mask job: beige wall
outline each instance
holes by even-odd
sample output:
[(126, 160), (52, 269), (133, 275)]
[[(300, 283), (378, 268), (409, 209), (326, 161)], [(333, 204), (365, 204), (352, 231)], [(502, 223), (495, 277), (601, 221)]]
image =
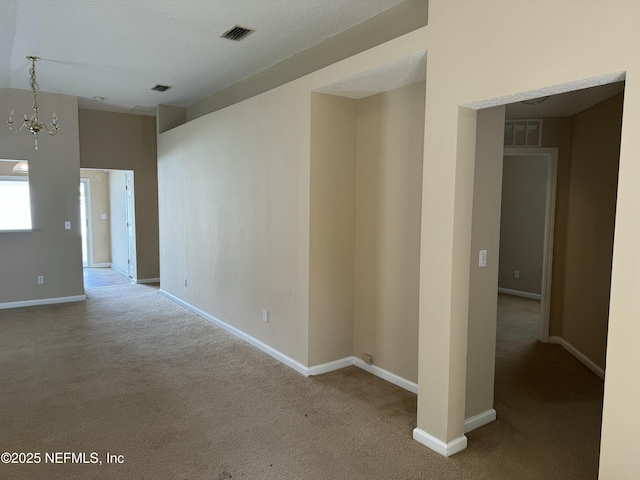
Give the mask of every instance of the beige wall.
[(566, 229), (568, 246), (565, 259), (565, 279), (562, 318), (562, 337), (599, 366), (604, 368), (609, 310), (610, 279), (613, 244), (623, 98), (620, 94), (574, 116), (572, 122), (571, 172), (569, 186), (569, 208)]
[(159, 277), (157, 152), (156, 137), (156, 121), (154, 117), (98, 111), (82, 110), (78, 112), (80, 123), (80, 144), (81, 166), (87, 168), (126, 170), (135, 171), (135, 198), (137, 279), (151, 279)]
[[(308, 83), (298, 82), (195, 120), (159, 135), (159, 173), (162, 289), (236, 327), (305, 365), (308, 360), (309, 271), (309, 179), (310, 97)], [(262, 322), (262, 309), (269, 310), (269, 322)]]
[[(503, 139), (505, 110), (503, 106), (478, 111), (476, 154), (473, 185), (473, 204), (471, 244), (468, 318), (468, 339), (465, 412), (465, 419), (487, 412), (493, 408), (496, 336), (498, 271), (500, 243), (501, 195), (503, 161)], [(479, 267), (479, 255), (481, 250), (487, 250), (486, 267)]]
[[(354, 205), (341, 212), (338, 200), (330, 197), (336, 187), (340, 198), (348, 198), (352, 188), (339, 178), (328, 178), (330, 164), (350, 155), (340, 151), (340, 145), (328, 145), (321, 139), (336, 129), (331, 125), (311, 124), (313, 96), (315, 118), (321, 118), (350, 104), (348, 100), (324, 101), (309, 92), (333, 82), (418, 53), (424, 48), (426, 31), (423, 29), (232, 106), (201, 117), (158, 135), (162, 289), (247, 333), (304, 365), (351, 354), (353, 346), (346, 345), (353, 329), (347, 320), (351, 301), (345, 292), (337, 293), (327, 282), (349, 268), (337, 265), (336, 258), (344, 254), (349, 262), (346, 244), (352, 234), (342, 231), (333, 239), (330, 229), (348, 227)], [(333, 316), (326, 324), (328, 307), (320, 302), (337, 294), (339, 319)], [(322, 264), (327, 241), (341, 250), (331, 253), (328, 266)], [(356, 126), (352, 126), (350, 135), (341, 135), (351, 150), (357, 138)], [(345, 332), (337, 346), (330, 333)], [(269, 323), (262, 322), (262, 309), (269, 310)], [(353, 166), (339, 164), (346, 175)], [(337, 217), (327, 220), (325, 215), (337, 211)], [(351, 283), (347, 277), (338, 280), (340, 285)], [(310, 281), (317, 285), (310, 293)], [(312, 181), (311, 168), (317, 172)]]
[(354, 355), (360, 359), (364, 353), (373, 355), (375, 365), (413, 382), (417, 381), (418, 353), (417, 349), (420, 211), (424, 120), (424, 81), (415, 84), (358, 100), (356, 198)]
[(353, 352), (354, 332), (354, 256), (356, 213), (356, 170), (357, 120), (358, 106), (356, 100), (317, 93), (311, 93), (311, 133), (310, 202), (309, 295), (309, 365), (318, 365), (351, 356)]
[[(91, 266), (111, 263), (111, 241), (110, 218), (109, 189), (109, 178), (108, 173), (103, 170), (85, 169), (81, 169), (81, 179), (88, 179), (90, 186), (91, 222), (92, 262)], [(107, 219), (101, 219), (101, 214), (107, 214)]]
[[(536, 3), (536, 17), (545, 19), (545, 35), (539, 35), (539, 22), (509, 21), (527, 17), (531, 5), (505, 0), (482, 2), (431, 0), (429, 4), (429, 63), (427, 73), (427, 105), (425, 135), (425, 168), (423, 196), (420, 321), (420, 385), (428, 382), (436, 388), (422, 389), (418, 398), (418, 427), (445, 442), (460, 438), (463, 430), (464, 390), (458, 387), (464, 383), (468, 310), (458, 308), (467, 303), (468, 295), (471, 200), (468, 195), (474, 164), (475, 129), (469, 128), (476, 120), (459, 106), (485, 101), (487, 106), (513, 102), (516, 92), (531, 92), (526, 95), (533, 98), (547, 92), (546, 87), (572, 88), (572, 82), (626, 71), (626, 82), (614, 248), (600, 466), (600, 479), (631, 479), (640, 469), (640, 458), (636, 453), (634, 433), (640, 426), (636, 411), (640, 398), (640, 388), (628, 379), (634, 374), (630, 366), (639, 363), (640, 324), (636, 320), (640, 304), (640, 265), (640, 223), (637, 216), (637, 206), (640, 202), (640, 162), (640, 148), (634, 140), (640, 125), (640, 68), (637, 61), (638, 32), (635, 20), (640, 14), (640, 4), (624, 0), (579, 2), (543, 0)], [(505, 38), (536, 38), (536, 42), (505, 42)], [(526, 58), (527, 62), (514, 69), (513, 65), (516, 58)], [(621, 79), (619, 75), (610, 75), (609, 80)]]
[(160, 104), (156, 108), (157, 113), (156, 118), (156, 129), (158, 133), (162, 133), (185, 123), (186, 121), (186, 108)]
[[(499, 287), (528, 293), (541, 294), (547, 193), (548, 163), (547, 157), (519, 155), (509, 155), (507, 150), (504, 157), (500, 233)], [(519, 278), (515, 278), (514, 271), (519, 271)]]
[[(59, 116), (61, 128), (57, 136), (39, 135), (39, 150), (34, 149), (34, 138), (26, 132), (13, 133), (5, 126), (0, 129), (0, 158), (29, 160), (32, 216), (32, 232), (0, 232), (0, 303), (78, 296), (83, 295), (82, 256), (80, 226), (79, 195), (79, 167), (77, 98), (41, 92), (38, 97), (42, 119), (51, 120), (54, 110)], [(30, 111), (33, 98), (30, 91), (10, 89), (0, 89), (0, 111), (8, 112), (13, 109), (17, 118)], [(37, 285), (37, 275), (45, 275), (45, 285)], [(71, 221), (71, 230), (64, 229), (65, 221)]]
[(421, 179), (422, 166), (424, 95), (425, 84), (423, 82), (357, 100), (312, 93), (311, 178), (309, 364), (316, 365), (353, 355), (360, 359), (365, 352), (373, 356), (375, 365), (414, 383), (417, 379), (417, 354), (419, 242)]

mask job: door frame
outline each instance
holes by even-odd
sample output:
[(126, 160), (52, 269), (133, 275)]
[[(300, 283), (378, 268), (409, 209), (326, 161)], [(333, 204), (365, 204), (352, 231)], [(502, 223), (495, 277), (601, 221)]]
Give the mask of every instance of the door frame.
[(85, 229), (86, 233), (84, 241), (86, 242), (87, 256), (87, 267), (92, 267), (93, 265), (92, 231), (91, 202), (91, 197), (90, 178), (81, 177), (80, 183), (84, 184), (85, 200), (85, 221), (86, 219)]
[(540, 320), (539, 341), (549, 343), (549, 332), (551, 297), (555, 215), (558, 159), (558, 147), (528, 147), (524, 148), (512, 147), (505, 147), (503, 157), (510, 156), (538, 156), (546, 158), (548, 168), (545, 209), (545, 221), (541, 291)]
[(126, 188), (125, 193), (126, 219), (127, 223), (128, 257), (128, 275), (130, 278), (137, 279), (137, 270), (136, 229), (135, 206), (134, 173), (131, 169), (130, 170), (125, 171), (125, 182)]

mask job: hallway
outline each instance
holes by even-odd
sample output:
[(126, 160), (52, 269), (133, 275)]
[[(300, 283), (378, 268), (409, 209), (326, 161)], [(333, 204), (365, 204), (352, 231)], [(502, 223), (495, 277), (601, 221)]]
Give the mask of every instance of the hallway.
[(509, 454), (502, 459), (501, 478), (523, 478), (521, 468), (525, 465), (546, 465), (547, 472), (556, 472), (556, 476), (525, 477), (530, 478), (597, 479), (603, 392), (603, 382), (595, 375), (559, 345), (538, 342), (540, 301), (500, 294), (498, 298), (498, 327), (496, 357), (495, 398), (496, 421), (468, 434), (470, 448), (491, 456), (509, 444)]

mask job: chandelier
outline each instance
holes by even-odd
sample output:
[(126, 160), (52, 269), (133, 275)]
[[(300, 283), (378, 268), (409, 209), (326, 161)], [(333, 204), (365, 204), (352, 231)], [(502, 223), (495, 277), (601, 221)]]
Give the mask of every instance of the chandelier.
[(30, 117), (25, 113), (23, 117), (23, 122), (19, 129), (14, 129), (13, 124), (13, 109), (10, 113), (8, 123), (11, 131), (18, 132), (25, 129), (34, 135), (35, 143), (35, 148), (38, 149), (38, 134), (45, 131), (52, 136), (58, 134), (59, 127), (57, 115), (54, 112), (51, 127), (39, 121), (38, 115), (39, 111), (39, 106), (37, 100), (37, 93), (39, 89), (36, 79), (35, 62), (40, 60), (40, 57), (34, 56), (27, 56), (26, 58), (31, 61), (32, 65), (30, 69), (30, 84), (34, 99), (34, 103), (32, 108), (33, 112)]

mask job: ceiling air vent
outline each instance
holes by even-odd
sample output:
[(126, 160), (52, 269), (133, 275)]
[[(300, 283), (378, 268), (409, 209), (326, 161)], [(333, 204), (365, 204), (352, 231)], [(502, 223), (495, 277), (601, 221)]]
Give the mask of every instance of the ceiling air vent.
[(504, 142), (505, 147), (541, 147), (542, 119), (505, 119)]
[(152, 91), (164, 92), (171, 88), (171, 86), (168, 86), (158, 84), (151, 88)]
[(221, 35), (221, 38), (223, 38), (235, 41), (239, 41), (245, 38), (256, 30), (245, 28), (237, 25), (232, 28)]

